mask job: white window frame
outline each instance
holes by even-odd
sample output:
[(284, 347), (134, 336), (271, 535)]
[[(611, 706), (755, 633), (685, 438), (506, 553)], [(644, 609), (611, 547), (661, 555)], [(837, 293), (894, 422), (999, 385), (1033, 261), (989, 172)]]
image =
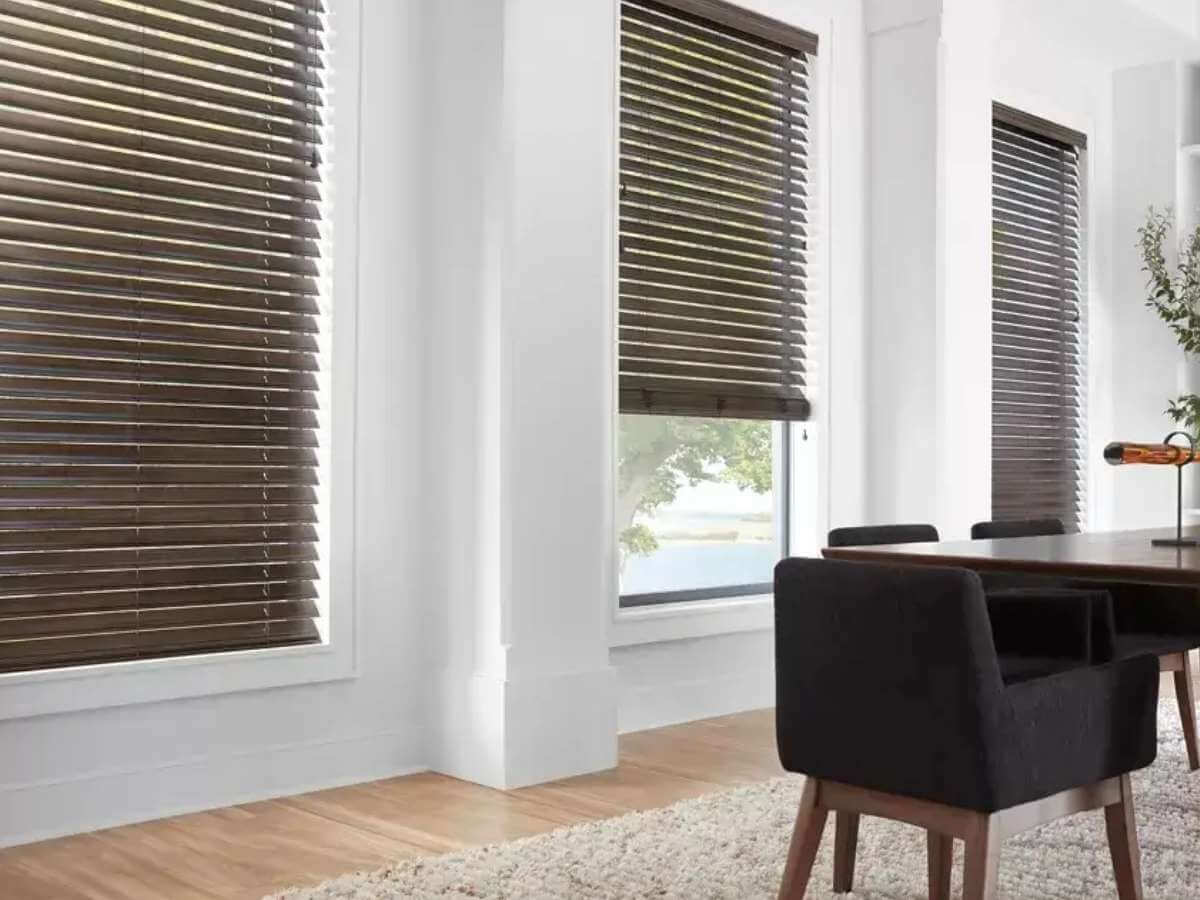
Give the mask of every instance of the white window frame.
[(359, 638), (356, 595), (355, 554), (356, 343), (358, 294), (357, 248), (358, 239), (360, 102), (360, 34), (361, 0), (329, 0), (330, 52), (339, 62), (328, 86), (337, 103), (327, 111), (332, 134), (336, 136), (328, 185), (331, 228), (332, 312), (329, 339), (329, 452), (323, 460), (323, 478), (328, 479), (327, 538), (321, 548), (327, 556), (321, 571), (324, 587), (320, 603), (323, 643), (317, 644), (110, 663), (0, 674), (0, 720), (345, 679), (357, 677)]
[[(776, 503), (790, 512), (787, 555), (809, 549), (796, 546), (798, 504), (794, 503), (797, 481), (794, 464), (805, 424), (815, 431), (818, 496), (815, 527), (821, 535), (827, 530), (829, 518), (829, 486), (830, 380), (829, 376), (831, 251), (830, 230), (831, 136), (831, 20), (798, 12), (783, 19), (775, 9), (762, 9), (762, 4), (743, 2), (738, 4), (777, 18), (818, 36), (815, 64), (816, 79), (812, 100), (813, 143), (817, 151), (813, 172), (818, 195), (818, 249), (812, 256), (820, 277), (809, 298), (808, 310), (820, 329), (816, 347), (810, 346), (821, 383), (811, 398), (812, 413), (809, 421), (783, 424), (791, 430), (788, 486), (791, 493), (786, 503)], [(609, 643), (612, 648), (741, 632), (771, 630), (774, 625), (772, 593), (621, 608), (618, 576), (619, 553), (615, 531), (616, 461), (619, 412), (614, 401), (613, 414), (606, 557), (610, 581), (611, 612)], [(614, 66), (610, 166), (610, 234), (617, 234), (619, 210), (619, 93), (620, 65)], [(610, 330), (613, 336), (612, 397), (619, 396), (616, 364), (618, 248), (613, 240), (608, 287)], [(617, 10), (613, 22), (613, 59), (620, 59), (620, 16)]]

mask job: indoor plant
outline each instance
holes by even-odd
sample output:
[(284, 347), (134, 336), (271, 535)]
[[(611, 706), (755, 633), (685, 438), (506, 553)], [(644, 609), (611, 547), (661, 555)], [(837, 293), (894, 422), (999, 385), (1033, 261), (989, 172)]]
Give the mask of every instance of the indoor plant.
[[(1145, 223), (1138, 230), (1139, 246), (1144, 263), (1143, 270), (1149, 275), (1147, 287), (1149, 294), (1145, 302), (1166, 323), (1189, 358), (1188, 365), (1194, 362), (1190, 357), (1200, 351), (1200, 227), (1195, 228), (1181, 246), (1174, 271), (1169, 264), (1165, 248), (1167, 240), (1173, 229), (1174, 217), (1170, 210), (1159, 211), (1150, 206)], [(1178, 425), (1195, 438), (1200, 438), (1200, 394), (1183, 393), (1169, 402), (1166, 414)]]

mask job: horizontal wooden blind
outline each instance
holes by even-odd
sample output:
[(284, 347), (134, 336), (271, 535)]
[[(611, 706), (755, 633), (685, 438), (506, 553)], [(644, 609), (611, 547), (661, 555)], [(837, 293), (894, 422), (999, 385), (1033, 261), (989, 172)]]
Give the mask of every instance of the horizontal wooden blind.
[(993, 466), (992, 499), (994, 519), (1058, 517), (1070, 531), (1080, 530), (1083, 493), (1082, 424), (1083, 312), (1081, 300), (1081, 155), (1086, 145), (1084, 136), (997, 104), (993, 119)]
[(321, 329), (323, 14), (316, 0), (153, 0), (1, 0), (0, 5), (0, 672), (316, 641)]
[(714, 2), (633, 0), (621, 4), (619, 311), (620, 412), (795, 420), (808, 418), (810, 406), (805, 387), (806, 263), (810, 227), (808, 179), (811, 58), (816, 49), (815, 37)]

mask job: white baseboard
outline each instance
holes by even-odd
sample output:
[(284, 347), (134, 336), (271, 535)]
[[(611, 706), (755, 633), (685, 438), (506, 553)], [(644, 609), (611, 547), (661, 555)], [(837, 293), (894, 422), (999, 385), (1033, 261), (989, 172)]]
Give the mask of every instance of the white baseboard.
[(430, 753), (430, 766), (432, 770), (457, 778), (500, 789), (505, 786), (504, 753), (505, 691), (503, 679), (474, 673), (465, 674), (443, 669), (436, 680), (437, 689), (430, 707), (432, 734)]
[(266, 747), (226, 756), (175, 761), (147, 769), (110, 770), (61, 779), (21, 784), (0, 784), (0, 848), (143, 821), (291, 795), (427, 770), (427, 766), (417, 762), (425, 755), (418, 729)]
[(775, 700), (773, 631), (756, 630), (613, 648), (609, 659), (619, 673), (619, 703), (618, 726), (621, 733), (675, 724), (773, 706)]
[(730, 674), (652, 685), (623, 687), (619, 700), (618, 726), (620, 734), (774, 706), (775, 700), (774, 667), (766, 665), (761, 668)]
[(443, 718), (442, 740), (429, 747), (421, 728), (263, 747), (218, 757), (187, 758), (146, 768), (114, 768), (58, 779), (21, 783), (0, 783), (0, 848), (78, 833), (407, 774), (431, 769), (499, 788), (510, 788), (610, 768), (616, 764), (616, 731), (632, 731), (769, 706), (775, 701), (772, 667), (768, 664), (735, 672), (715, 672), (706, 677), (618, 686), (615, 668), (508, 682), (474, 677), (464, 680), (434, 711)]
[(431, 757), (432, 770), (498, 789), (509, 789), (611, 768), (616, 765), (616, 673), (610, 666), (597, 670), (504, 680), (477, 674), (443, 673), (434, 715), (438, 717)]
[(567, 777), (615, 768), (617, 764), (617, 690), (616, 671), (609, 666), (599, 670), (562, 674), (547, 678), (510, 680), (507, 694), (506, 787), (510, 789)]

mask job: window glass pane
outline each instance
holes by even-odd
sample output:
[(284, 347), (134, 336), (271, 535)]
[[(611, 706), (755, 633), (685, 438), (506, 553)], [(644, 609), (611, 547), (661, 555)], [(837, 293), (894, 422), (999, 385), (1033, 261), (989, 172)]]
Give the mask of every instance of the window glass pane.
[(774, 480), (777, 426), (768, 421), (659, 416), (621, 415), (619, 424), (617, 522), (621, 595), (630, 595), (752, 585), (771, 581), (773, 567), (781, 556)]

